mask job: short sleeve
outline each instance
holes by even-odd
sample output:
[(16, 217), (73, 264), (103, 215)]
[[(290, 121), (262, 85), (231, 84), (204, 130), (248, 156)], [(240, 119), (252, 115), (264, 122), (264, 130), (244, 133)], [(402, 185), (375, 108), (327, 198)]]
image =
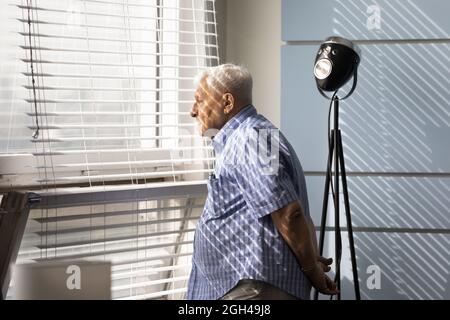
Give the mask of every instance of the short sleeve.
[(298, 200), (298, 196), (294, 186), (293, 176), (294, 176), (289, 159), (289, 155), (284, 147), (278, 138), (278, 133), (275, 138), (271, 133), (261, 136), (260, 131), (258, 135), (257, 143), (250, 138), (242, 145), (238, 147), (236, 162), (232, 171), (232, 175), (252, 213), (256, 218), (260, 218), (286, 206), (294, 201)]

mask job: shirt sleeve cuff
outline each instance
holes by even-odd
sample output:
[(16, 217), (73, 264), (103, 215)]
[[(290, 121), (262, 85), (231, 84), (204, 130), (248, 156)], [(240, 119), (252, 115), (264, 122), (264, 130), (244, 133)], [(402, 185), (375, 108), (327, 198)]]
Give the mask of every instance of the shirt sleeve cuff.
[(250, 207), (253, 212), (253, 214), (257, 219), (261, 218), (278, 210), (295, 201), (299, 200), (297, 196), (287, 191), (285, 195), (279, 199), (276, 200), (265, 206), (256, 208), (251, 206)]

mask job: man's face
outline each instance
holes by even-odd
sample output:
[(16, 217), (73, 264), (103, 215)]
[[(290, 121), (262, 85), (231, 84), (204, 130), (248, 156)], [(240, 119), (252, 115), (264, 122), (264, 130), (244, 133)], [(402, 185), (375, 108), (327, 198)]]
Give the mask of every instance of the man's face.
[(207, 130), (212, 129), (220, 130), (226, 122), (227, 118), (224, 112), (224, 106), (223, 93), (209, 87), (206, 81), (206, 76), (200, 82), (195, 93), (195, 101), (191, 111), (191, 116), (197, 118), (201, 135), (204, 135)]

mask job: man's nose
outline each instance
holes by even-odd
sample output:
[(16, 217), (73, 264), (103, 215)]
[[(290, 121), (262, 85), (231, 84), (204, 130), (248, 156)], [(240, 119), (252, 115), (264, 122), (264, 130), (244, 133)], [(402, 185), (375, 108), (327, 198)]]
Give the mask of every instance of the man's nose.
[(196, 103), (194, 103), (191, 110), (190, 115), (191, 117), (196, 118), (198, 114), (197, 113), (197, 107)]

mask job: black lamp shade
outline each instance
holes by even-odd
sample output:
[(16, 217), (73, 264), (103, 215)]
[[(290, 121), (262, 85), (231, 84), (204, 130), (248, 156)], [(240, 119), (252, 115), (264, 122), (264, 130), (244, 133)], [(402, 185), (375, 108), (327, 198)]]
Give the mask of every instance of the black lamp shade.
[(357, 48), (353, 44), (352, 42), (346, 39), (338, 37), (330, 37), (323, 43), (321, 45), (317, 53), (314, 66), (314, 73), (317, 86), (324, 91), (335, 91), (339, 89), (347, 83), (356, 70), (358, 66), (360, 59)]

